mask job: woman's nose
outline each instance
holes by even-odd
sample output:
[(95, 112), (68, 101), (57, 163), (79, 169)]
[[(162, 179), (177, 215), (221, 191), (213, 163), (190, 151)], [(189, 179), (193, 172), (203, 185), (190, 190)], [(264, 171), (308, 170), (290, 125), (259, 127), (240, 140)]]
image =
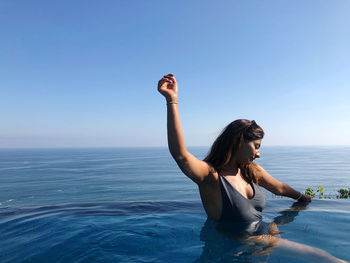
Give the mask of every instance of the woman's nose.
[(260, 158), (260, 152), (258, 152), (255, 154), (255, 158)]

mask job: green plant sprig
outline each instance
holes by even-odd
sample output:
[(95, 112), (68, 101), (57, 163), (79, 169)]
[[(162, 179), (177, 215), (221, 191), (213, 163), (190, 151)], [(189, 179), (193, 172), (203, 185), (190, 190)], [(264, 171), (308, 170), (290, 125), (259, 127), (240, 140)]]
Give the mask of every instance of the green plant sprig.
[[(317, 192), (318, 194), (318, 198), (321, 199), (325, 199), (329, 198), (324, 195), (324, 190), (326, 189), (321, 186), (319, 186), (316, 191), (313, 188), (309, 187), (304, 191), (305, 195), (308, 195), (314, 198), (316, 195)], [(346, 199), (350, 198), (350, 188), (346, 189), (342, 188), (337, 191), (340, 194), (336, 196), (336, 198), (341, 199)]]
[(337, 198), (344, 199), (350, 198), (350, 188), (347, 190), (342, 188), (338, 190), (338, 193), (341, 195), (337, 196)]

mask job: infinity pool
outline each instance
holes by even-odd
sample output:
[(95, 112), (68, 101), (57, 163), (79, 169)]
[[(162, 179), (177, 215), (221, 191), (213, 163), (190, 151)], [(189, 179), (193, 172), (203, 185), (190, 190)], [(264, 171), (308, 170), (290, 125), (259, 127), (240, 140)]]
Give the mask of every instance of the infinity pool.
[[(179, 171), (165, 148), (139, 149), (88, 149), (0, 150), (0, 263), (27, 262), (194, 262), (323, 262), (300, 251), (269, 244), (251, 242), (233, 235), (228, 231), (223, 230), (207, 218), (202, 207), (196, 186)], [(348, 183), (349, 161), (336, 159), (338, 149), (328, 149), (270, 148), (266, 151), (264, 167), (275, 177), (301, 190), (322, 185), (333, 199), (316, 199), (308, 205), (296, 205), (292, 199), (275, 197), (269, 193), (266, 207), (263, 214), (265, 224), (275, 222), (280, 232), (280, 238), (294, 244), (317, 250), (350, 262), (350, 200), (335, 199), (335, 189)], [(202, 156), (205, 151), (197, 148), (197, 155)], [(329, 169), (336, 160), (338, 169)], [(318, 162), (307, 156), (317, 156)], [(308, 176), (300, 177), (301, 170)], [(296, 175), (287, 173), (291, 169)], [(283, 153), (288, 151), (288, 159)]]

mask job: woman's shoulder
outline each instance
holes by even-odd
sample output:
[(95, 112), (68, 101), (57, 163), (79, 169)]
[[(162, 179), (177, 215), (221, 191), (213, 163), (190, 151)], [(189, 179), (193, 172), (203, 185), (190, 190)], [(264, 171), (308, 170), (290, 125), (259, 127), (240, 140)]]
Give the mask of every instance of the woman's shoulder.
[(262, 177), (265, 170), (264, 169), (262, 166), (254, 162), (252, 162), (249, 166), (250, 173), (253, 175), (253, 179), (254, 183), (259, 184), (259, 179), (260, 181)]

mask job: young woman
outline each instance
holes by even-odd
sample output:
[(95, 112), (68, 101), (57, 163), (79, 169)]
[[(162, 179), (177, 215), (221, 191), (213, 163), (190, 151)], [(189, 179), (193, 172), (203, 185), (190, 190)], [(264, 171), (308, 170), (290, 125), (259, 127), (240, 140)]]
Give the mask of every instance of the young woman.
[[(208, 217), (206, 224), (211, 220), (211, 222), (218, 222), (222, 225), (239, 226), (241, 222), (248, 231), (244, 231), (246, 241), (266, 246), (270, 254), (273, 247), (285, 249), (295, 257), (319, 262), (345, 262), (320, 249), (280, 238), (278, 229), (275, 223), (263, 223), (261, 213), (265, 205), (265, 195), (260, 186), (275, 194), (292, 198), (302, 202), (310, 202), (312, 198), (297, 191), (288, 185), (275, 179), (270, 175), (259, 165), (253, 162), (255, 158), (261, 157), (259, 150), (264, 134), (262, 128), (253, 121), (242, 119), (236, 120), (228, 125), (214, 142), (208, 155), (204, 160), (199, 160), (186, 150), (180, 120), (178, 106), (178, 89), (176, 80), (173, 74), (167, 74), (158, 83), (158, 91), (166, 98), (167, 110), (167, 121), (168, 145), (171, 154), (184, 174), (198, 185), (202, 203)], [(230, 234), (224, 229), (225, 234)]]
[(254, 222), (261, 219), (261, 213), (265, 204), (265, 196), (259, 185), (277, 195), (286, 196), (301, 201), (311, 202), (311, 197), (298, 192), (288, 185), (275, 179), (270, 175), (259, 165), (253, 162), (254, 159), (260, 157), (259, 149), (264, 135), (264, 131), (256, 122), (242, 119), (234, 121), (227, 126), (213, 144), (208, 155), (203, 161), (198, 159), (188, 152), (185, 145), (180, 120), (178, 106), (178, 89), (176, 80), (173, 74), (168, 74), (161, 79), (158, 84), (158, 91), (166, 98), (167, 104), (167, 120), (168, 144), (170, 152), (180, 168), (188, 177), (198, 185), (203, 206), (209, 218), (218, 221)]

